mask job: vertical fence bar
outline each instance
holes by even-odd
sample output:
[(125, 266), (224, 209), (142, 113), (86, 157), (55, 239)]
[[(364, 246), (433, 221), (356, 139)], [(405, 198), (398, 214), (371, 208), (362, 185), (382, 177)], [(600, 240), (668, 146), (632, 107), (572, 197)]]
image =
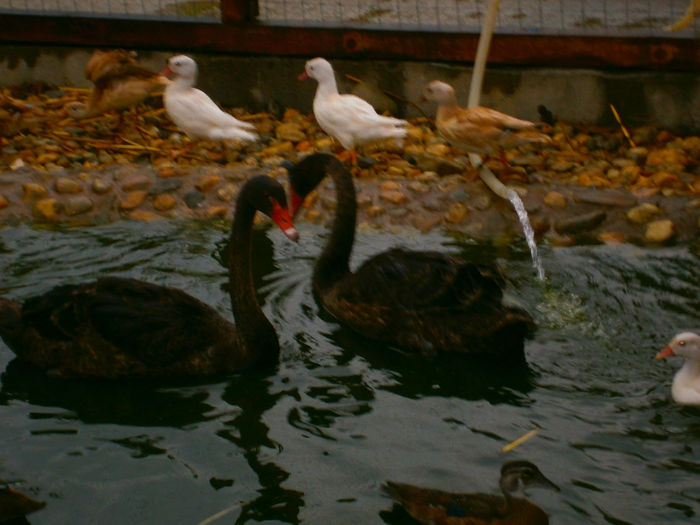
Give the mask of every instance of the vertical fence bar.
[(259, 9), (258, 0), (220, 0), (220, 6), (222, 22), (251, 22), (255, 20), (259, 14)]

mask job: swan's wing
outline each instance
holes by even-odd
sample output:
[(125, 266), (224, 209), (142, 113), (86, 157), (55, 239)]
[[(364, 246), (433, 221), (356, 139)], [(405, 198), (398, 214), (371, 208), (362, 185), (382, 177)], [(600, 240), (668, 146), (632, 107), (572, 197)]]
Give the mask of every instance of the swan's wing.
[(196, 340), (213, 318), (221, 318), (212, 308), (179, 290), (159, 286), (130, 279), (111, 277), (100, 279), (94, 283), (60, 286), (43, 295), (28, 300), (23, 304), (22, 315), (23, 324), (38, 331), (40, 336), (50, 341), (62, 341), (67, 342), (85, 340), (96, 342), (103, 341), (148, 364), (165, 365), (184, 358), (190, 351), (195, 352), (202, 344)]
[(414, 251), (397, 248), (382, 253), (367, 260), (357, 269), (344, 292), (344, 296), (352, 295), (354, 300), (372, 304), (400, 305), (404, 309), (419, 310), (425, 308), (437, 308), (463, 306), (478, 301), (496, 302), (501, 300), (504, 283), (503, 278), (497, 268), (478, 265), (461, 261), (438, 252)]

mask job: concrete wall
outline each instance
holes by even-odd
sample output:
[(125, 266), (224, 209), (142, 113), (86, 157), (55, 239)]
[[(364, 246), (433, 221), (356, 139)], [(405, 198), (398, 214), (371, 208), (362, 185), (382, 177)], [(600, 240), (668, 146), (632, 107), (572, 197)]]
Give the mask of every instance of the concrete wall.
[[(700, 129), (700, 74), (654, 71), (601, 71), (595, 70), (504, 67), (487, 69), (482, 98), (484, 104), (525, 119), (538, 120), (537, 106), (543, 104), (561, 120), (572, 123), (615, 125), (608, 103), (613, 103), (629, 127), (657, 124), (675, 131), (697, 133)], [(252, 111), (267, 110), (271, 106), (296, 108), (306, 113), (310, 112), (315, 85), (314, 81), (299, 82), (297, 77), (303, 70), (305, 58), (248, 57), (193, 54), (200, 66), (199, 87), (224, 106), (243, 106)], [(355, 83), (342, 77), (346, 72), (413, 101), (418, 101), (423, 86), (432, 79), (441, 79), (455, 86), (461, 103), (466, 104), (472, 67), (461, 65), (417, 62), (357, 61), (332, 60), (342, 92), (351, 90)], [(39, 80), (61, 86), (90, 87), (82, 71), (93, 49), (62, 47), (16, 46), (4, 45), (0, 47), (0, 88)], [(142, 64), (156, 71), (162, 69), (171, 53), (143, 51), (138, 54)], [(398, 102), (398, 116), (418, 117), (419, 113), (414, 107)], [(434, 107), (427, 103), (421, 107), (430, 116), (434, 116)]]

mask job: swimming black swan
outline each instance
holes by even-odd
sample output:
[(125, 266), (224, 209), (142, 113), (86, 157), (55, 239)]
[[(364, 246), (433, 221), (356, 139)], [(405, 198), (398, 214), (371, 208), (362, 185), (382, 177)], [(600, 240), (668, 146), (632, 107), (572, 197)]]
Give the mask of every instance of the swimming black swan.
[(350, 271), (349, 262), (354, 240), (356, 217), (356, 195), (351, 173), (332, 155), (315, 153), (289, 168), (291, 215), (295, 215), (306, 196), (328, 175), (334, 180), (337, 208), (330, 236), (316, 263), (313, 274), (313, 290), (324, 307), (343, 323), (365, 336), (404, 348), (430, 354), (447, 351), (524, 361), (523, 345), (524, 337), (533, 327), (533, 320), (525, 310), (502, 304), (502, 289), (505, 283), (498, 269), (463, 261), (453, 256), (431, 251), (414, 251), (398, 248), (390, 249), (367, 260), (354, 273)]
[(251, 274), (251, 230), (256, 209), (270, 216), (291, 240), (299, 238), (286, 209), (287, 202), (283, 187), (272, 178), (261, 175), (249, 179), (239, 191), (229, 243), (229, 281), (231, 305), (237, 326), (225, 319), (211, 307), (179, 290), (122, 277), (103, 277), (92, 283), (59, 286), (42, 295), (28, 299), (23, 303), (0, 297), (0, 336), (19, 358), (59, 376), (135, 377), (140, 376), (202, 376), (232, 372), (251, 365), (275, 363), (279, 352), (279, 343), (274, 328), (262, 311), (256, 297)]
[(439, 490), (423, 488), (401, 483), (387, 482), (383, 487), (385, 493), (402, 505), (413, 518), (423, 524), (480, 525), (494, 524), (505, 525), (545, 525), (549, 523), (548, 515), (540, 508), (526, 499), (513, 497), (513, 493), (528, 487), (541, 487), (559, 491), (558, 487), (543, 475), (539, 469), (529, 461), (517, 460), (503, 463), (499, 485), (504, 497), (481, 493), (463, 494), (446, 492)]

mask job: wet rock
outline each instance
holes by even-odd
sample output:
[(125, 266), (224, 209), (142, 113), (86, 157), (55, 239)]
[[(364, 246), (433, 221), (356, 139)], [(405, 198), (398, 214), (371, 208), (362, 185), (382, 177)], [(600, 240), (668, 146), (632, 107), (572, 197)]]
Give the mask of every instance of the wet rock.
[(60, 210), (60, 205), (56, 199), (52, 198), (45, 198), (37, 201), (34, 206), (33, 211), (36, 218), (40, 220), (49, 221), (54, 221), (58, 219), (58, 214)]
[(643, 203), (627, 211), (626, 216), (629, 221), (638, 224), (645, 224), (655, 216), (663, 213), (659, 207), (650, 203)]
[(567, 207), (568, 202), (565, 196), (559, 192), (553, 191), (549, 191), (543, 198), (543, 202), (548, 206), (552, 208), (558, 208), (563, 209)]
[(452, 224), (459, 224), (467, 217), (468, 213), (468, 209), (460, 201), (451, 205), (447, 211), (444, 216), (445, 221)]
[(65, 177), (61, 177), (55, 180), (55, 188), (58, 193), (65, 194), (74, 194), (81, 193), (84, 189), (82, 185), (76, 180)]
[(225, 202), (230, 202), (237, 194), (238, 190), (236, 185), (228, 183), (223, 186), (217, 190), (216, 194), (218, 199)]
[(620, 232), (603, 232), (597, 235), (598, 240), (606, 244), (617, 244), (621, 243), (625, 241), (625, 235)]
[(634, 162), (639, 165), (643, 165), (645, 163), (648, 153), (648, 149), (642, 146), (638, 146), (629, 149), (625, 154), (626, 157)]
[(675, 235), (675, 225), (673, 221), (669, 219), (663, 219), (648, 223), (645, 233), (645, 239), (650, 242), (661, 243), (666, 241)]
[(466, 167), (460, 163), (435, 155), (424, 153), (413, 155), (417, 167), (424, 172), (434, 172), (441, 176), (452, 174), (462, 173)]
[(379, 184), (379, 189), (382, 191), (399, 191), (403, 188), (402, 184), (396, 181), (384, 181)]
[(574, 200), (578, 202), (609, 206), (615, 206), (628, 207), (636, 204), (636, 199), (627, 193), (612, 191), (601, 191), (595, 190), (593, 191), (582, 191), (574, 193)]
[(429, 211), (434, 211), (438, 212), (443, 210), (444, 206), (437, 198), (426, 198), (422, 204), (423, 208)]
[(554, 225), (555, 230), (561, 234), (574, 234), (589, 231), (595, 228), (603, 222), (607, 216), (605, 212), (598, 210), (596, 210), (585, 214), (561, 219), (556, 221)]
[(133, 210), (141, 205), (144, 201), (147, 195), (147, 192), (143, 190), (139, 190), (128, 193), (125, 197), (119, 204), (119, 208), (126, 211)]
[(377, 217), (384, 214), (386, 210), (382, 207), (377, 205), (373, 205), (368, 207), (367, 206), (366, 212), (369, 217)]
[(152, 203), (154, 208), (159, 211), (167, 211), (173, 209), (177, 203), (174, 197), (169, 194), (161, 194), (156, 196)]
[(214, 206), (211, 206), (207, 208), (204, 215), (208, 218), (224, 217), (226, 215), (228, 208), (223, 205), (218, 205)]
[(204, 194), (197, 190), (193, 190), (184, 195), (183, 199), (187, 206), (192, 209), (195, 208), (205, 200)]
[(93, 209), (94, 204), (90, 198), (84, 195), (79, 196), (71, 197), (64, 202), (64, 208), (63, 210), (66, 215), (71, 216), (79, 215), (87, 212)]
[(404, 202), (407, 198), (407, 197), (403, 192), (399, 191), (382, 191), (378, 197), (383, 200), (390, 202), (394, 204), (400, 204)]
[(429, 186), (419, 181), (415, 180), (409, 183), (407, 187), (413, 192), (423, 194), (429, 192), (430, 190)]
[(486, 194), (481, 194), (470, 199), (471, 204), (478, 210), (483, 211), (490, 207), (493, 201), (490, 195)]
[(104, 180), (97, 178), (92, 181), (92, 191), (98, 194), (103, 194), (109, 192), (112, 188), (112, 183)]
[(48, 195), (48, 191), (45, 187), (40, 184), (36, 183), (26, 183), (22, 185), (23, 191), (23, 201), (27, 202), (36, 200), (44, 198)]
[(11, 162), (10, 166), (11, 170), (16, 170), (25, 167), (25, 163), (24, 162), (21, 158), (18, 158)]
[(195, 184), (195, 188), (203, 193), (207, 193), (209, 191), (214, 187), (222, 181), (221, 177), (214, 175), (208, 175), (201, 178), (197, 180)]
[(152, 187), (148, 191), (149, 196), (157, 196), (162, 194), (167, 193), (173, 192), (177, 190), (182, 186), (183, 182), (180, 178), (167, 178), (160, 180), (156, 180)]
[(123, 191), (128, 192), (147, 189), (151, 185), (151, 178), (144, 175), (137, 174), (128, 177), (124, 179), (121, 185)]
[(550, 164), (549, 169), (553, 170), (553, 171), (561, 173), (565, 172), (570, 171), (575, 167), (574, 163), (564, 160), (556, 160)]
[(275, 130), (275, 136), (280, 140), (284, 141), (299, 142), (306, 139), (306, 135), (300, 123), (294, 122), (283, 122), (278, 125)]
[(148, 222), (158, 220), (162, 217), (158, 214), (150, 211), (138, 209), (132, 211), (128, 214), (128, 218), (132, 220), (143, 221)]
[(0, 209), (2, 209), (6, 208), (10, 204), (8, 200), (4, 195), (0, 195)]

